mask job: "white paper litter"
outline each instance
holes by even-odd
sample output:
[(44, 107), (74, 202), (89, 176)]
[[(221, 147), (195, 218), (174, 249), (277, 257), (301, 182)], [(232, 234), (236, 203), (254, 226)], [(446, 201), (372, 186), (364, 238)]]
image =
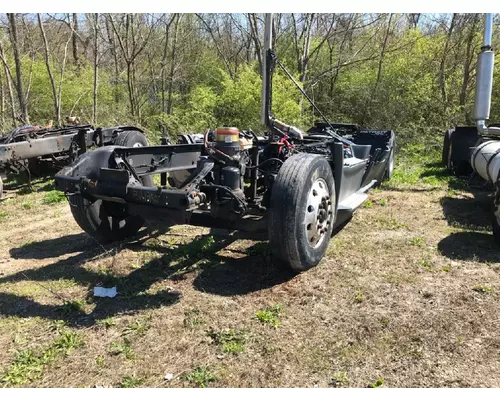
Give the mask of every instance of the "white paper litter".
[(117, 292), (116, 287), (109, 288), (99, 287), (94, 287), (94, 296), (99, 297), (108, 297), (112, 298), (116, 296)]
[(173, 379), (174, 375), (170, 373), (169, 373), (165, 375), (164, 378), (165, 380), (169, 381)]

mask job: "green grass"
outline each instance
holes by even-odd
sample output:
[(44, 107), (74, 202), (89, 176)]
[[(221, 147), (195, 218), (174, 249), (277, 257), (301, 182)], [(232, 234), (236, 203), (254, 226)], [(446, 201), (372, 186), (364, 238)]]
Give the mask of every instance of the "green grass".
[(335, 387), (339, 387), (347, 385), (349, 381), (346, 371), (340, 371), (340, 372), (334, 375), (329, 385), (330, 386)]
[(122, 342), (118, 342), (112, 343), (109, 349), (109, 353), (113, 355), (121, 355), (127, 359), (133, 359), (135, 358), (135, 354), (131, 346), (131, 343), (129, 339), (125, 338)]
[(473, 286), (472, 290), (478, 292), (478, 293), (491, 294), (495, 293), (494, 289), (488, 286), (483, 285)]
[(26, 202), (21, 203), (21, 207), (28, 210), (32, 208), (33, 206), (33, 202), (26, 201)]
[(106, 329), (108, 329), (116, 325), (116, 324), (115, 320), (111, 317), (108, 317), (108, 318), (97, 320), (97, 325)]
[(101, 368), (105, 366), (105, 361), (104, 357), (100, 356), (99, 356), (97, 357), (96, 357), (95, 361), (97, 366)]
[(375, 216), (374, 221), (376, 221), (380, 227), (390, 230), (407, 229), (408, 229), (408, 225), (397, 220), (394, 217), (390, 216), (386, 216), (380, 215), (382, 216)]
[(83, 300), (74, 300), (70, 301), (65, 301), (63, 305), (57, 309), (62, 313), (62, 314), (66, 316), (70, 316), (75, 314), (84, 312), (85, 301)]
[(46, 204), (51, 204), (63, 202), (66, 198), (65, 193), (60, 191), (54, 190), (45, 193), (43, 199), (43, 203)]
[(425, 245), (425, 239), (421, 237), (415, 237), (411, 239), (410, 239), (409, 243), (414, 246), (420, 246), (420, 247)]
[(407, 188), (411, 189), (415, 187), (428, 188), (445, 188), (450, 183), (458, 180), (449, 174), (445, 167), (441, 163), (441, 149), (440, 145), (431, 146), (424, 144), (410, 144), (401, 149), (396, 155), (395, 162), (396, 163), (393, 176), (391, 180), (387, 182), (383, 182), (382, 187)]
[(4, 210), (0, 210), (0, 219), (4, 218), (8, 216), (8, 212)]
[(212, 250), (215, 243), (215, 239), (211, 236), (202, 236), (197, 238), (188, 244), (182, 245), (175, 250), (175, 255), (179, 257), (183, 257), (188, 259), (197, 258), (202, 258), (202, 256), (208, 255)]
[(142, 321), (136, 320), (132, 322), (124, 329), (123, 334), (125, 335), (129, 335), (133, 334), (138, 335), (144, 335), (146, 331), (150, 328), (151, 324), (150, 323), (151, 318), (149, 318), (145, 321)]
[(373, 208), (373, 204), (374, 205), (373, 201), (369, 200), (368, 200), (366, 201), (362, 204), (363, 209), (364, 208)]
[(71, 354), (72, 350), (79, 347), (83, 344), (81, 337), (77, 334), (70, 331), (67, 331), (60, 336), (54, 343), (53, 346), (58, 350), (62, 352), (66, 355)]
[(82, 338), (76, 333), (70, 331), (66, 331), (50, 345), (38, 351), (31, 349), (25, 349), (17, 352), (11, 365), (4, 372), (0, 377), (0, 381), (9, 385), (19, 385), (27, 383), (42, 377), (44, 372), (48, 366), (54, 363), (57, 359), (70, 354), (72, 350), (82, 346), (83, 342)]
[(278, 304), (273, 307), (269, 307), (256, 312), (256, 317), (261, 323), (271, 325), (276, 328), (282, 324), (282, 323), (279, 317), (281, 313), (281, 306)]
[(23, 243), (18, 247), (22, 248), (26, 248), (31, 246), (37, 243), (37, 241), (28, 241)]
[(125, 376), (119, 384), (118, 386), (121, 388), (134, 388), (143, 384), (144, 383), (144, 379), (133, 376)]
[(215, 375), (211, 371), (209, 367), (205, 366), (201, 366), (194, 369), (194, 370), (187, 374), (183, 376), (185, 380), (193, 384), (198, 387), (203, 388), (207, 387), (210, 382), (214, 382), (217, 380)]
[(241, 331), (236, 331), (230, 328), (229, 330), (218, 332), (209, 329), (208, 336), (213, 340), (213, 344), (219, 345), (223, 352), (235, 354), (244, 351), (244, 347), (246, 340), (245, 333)]
[(382, 386), (384, 382), (382, 378), (378, 378), (377, 381), (369, 385), (370, 388), (377, 388)]
[(183, 322), (184, 327), (189, 328), (193, 328), (198, 325), (202, 324), (201, 312), (200, 310), (196, 308), (191, 308), (193, 309), (189, 309), (184, 312), (184, 317), (185, 315)]
[(360, 290), (356, 290), (354, 294), (354, 301), (357, 303), (361, 303), (365, 301), (365, 297), (364, 293)]
[(432, 264), (429, 260), (425, 259), (419, 261), (419, 265), (427, 271), (430, 272), (432, 271)]
[(60, 334), (66, 330), (67, 326), (66, 322), (63, 320), (56, 320), (52, 322), (51, 322), (48, 329), (50, 330), (48, 331), (56, 332)]

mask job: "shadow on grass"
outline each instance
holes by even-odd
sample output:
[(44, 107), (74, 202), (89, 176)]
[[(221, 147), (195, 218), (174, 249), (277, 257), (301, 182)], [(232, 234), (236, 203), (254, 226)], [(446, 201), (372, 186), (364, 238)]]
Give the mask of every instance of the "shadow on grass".
[(438, 242), (438, 251), (443, 255), (449, 258), (459, 260), (473, 260), (481, 262), (500, 262), (500, 253), (498, 247), (495, 243), (492, 234), (477, 232), (457, 232), (459, 233), (454, 233)]
[(194, 287), (201, 291), (223, 296), (227, 296), (244, 295), (281, 284), (293, 278), (297, 273), (272, 260), (269, 250), (269, 244), (266, 242), (254, 244), (252, 247), (246, 249), (246, 256), (235, 260), (235, 259), (222, 256), (218, 256), (219, 261), (202, 269), (193, 282)]
[[(116, 247), (107, 249), (95, 244), (93, 240), (84, 234), (80, 234), (29, 244), (20, 248), (14, 248), (9, 251), (13, 258), (30, 259), (40, 259), (58, 257), (68, 254), (73, 254), (68, 258), (51, 263), (45, 266), (23, 270), (11, 275), (0, 277), (0, 284), (24, 281), (41, 282), (68, 279), (88, 288), (87, 304), (96, 305), (88, 315), (83, 309), (38, 303), (29, 297), (0, 292), (0, 314), (7, 316), (32, 317), (37, 316), (57, 320), (62, 319), (72, 326), (93, 326), (97, 320), (123, 313), (135, 313), (142, 310), (158, 308), (175, 304), (181, 299), (181, 293), (173, 290), (161, 290), (147, 293), (153, 284), (166, 280), (177, 281), (185, 279), (191, 274), (195, 275), (193, 286), (198, 290), (224, 296), (243, 295), (279, 284), (292, 278), (294, 274), (286, 270), (282, 270), (270, 262), (267, 243), (258, 243), (240, 252), (241, 258), (236, 259), (217, 253), (241, 237), (233, 233), (216, 236), (218, 230), (212, 230), (209, 235), (200, 235), (185, 245), (160, 246), (157, 242), (152, 247), (147, 241), (165, 232), (159, 231), (135, 242), (121, 243)], [(151, 260), (124, 276), (115, 276), (106, 271), (92, 270), (85, 267), (85, 263), (97, 260), (110, 251), (118, 251), (123, 247), (138, 250), (154, 250), (163, 254), (159, 257)], [(118, 294), (114, 299), (93, 297), (91, 292), (94, 286), (117, 287)], [(68, 302), (81, 299), (73, 299), (67, 298)]]
[(483, 192), (484, 193), (476, 193), (475, 197), (459, 198), (446, 196), (441, 199), (441, 203), (444, 215), (449, 225), (459, 228), (472, 230), (489, 231), (491, 230), (491, 220), (492, 216), (491, 203), (491, 199), (488, 198), (488, 194)]
[(9, 175), (7, 180), (4, 183), (4, 189), (10, 191), (17, 191), (18, 194), (27, 194), (33, 192), (44, 192), (54, 190), (54, 176), (57, 171), (56, 169), (52, 170), (44, 171), (41, 175), (34, 177), (32, 175), (31, 184), (32, 190), (29, 185), (28, 175), (24, 172), (19, 175)]
[(84, 251), (92, 249), (96, 245), (93, 239), (83, 232), (78, 234), (74, 234), (58, 238), (32, 242), (17, 248), (11, 248), (9, 252), (11, 256), (16, 259), (40, 259), (53, 258), (72, 253)]

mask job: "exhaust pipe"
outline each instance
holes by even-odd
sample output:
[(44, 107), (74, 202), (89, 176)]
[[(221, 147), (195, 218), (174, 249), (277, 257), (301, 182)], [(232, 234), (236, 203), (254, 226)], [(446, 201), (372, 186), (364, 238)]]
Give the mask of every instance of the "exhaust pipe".
[(265, 126), (271, 129), (276, 128), (292, 137), (303, 139), (304, 132), (298, 128), (284, 123), (273, 117), (271, 109), (272, 97), (272, 47), (272, 33), (273, 13), (266, 13), (265, 16), (264, 43), (262, 59), (262, 82), (261, 105), (261, 123)]
[(264, 45), (262, 59), (262, 83), (261, 106), (261, 123), (267, 127), (269, 124), (269, 118), (271, 103), (271, 81), (269, 59), (269, 50), (271, 50), (272, 36), (272, 22), (273, 14), (268, 12), (265, 16)]
[(475, 92), (474, 113), (474, 118), (476, 121), (476, 126), (479, 133), (487, 135), (500, 135), (500, 128), (493, 127), (489, 127), (485, 124), (490, 115), (492, 89), (494, 64), (494, 53), (491, 45), (492, 39), (493, 14), (489, 13), (485, 15), (485, 22), (483, 40), (483, 45), (478, 57)]

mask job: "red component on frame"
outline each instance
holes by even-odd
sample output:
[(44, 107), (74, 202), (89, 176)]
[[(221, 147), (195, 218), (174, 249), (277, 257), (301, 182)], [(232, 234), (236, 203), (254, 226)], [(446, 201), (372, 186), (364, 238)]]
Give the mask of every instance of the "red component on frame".
[(288, 135), (285, 134), (279, 141), (279, 143), (283, 144), (288, 148), (295, 148), (295, 145), (289, 143), (287, 139), (288, 139)]

